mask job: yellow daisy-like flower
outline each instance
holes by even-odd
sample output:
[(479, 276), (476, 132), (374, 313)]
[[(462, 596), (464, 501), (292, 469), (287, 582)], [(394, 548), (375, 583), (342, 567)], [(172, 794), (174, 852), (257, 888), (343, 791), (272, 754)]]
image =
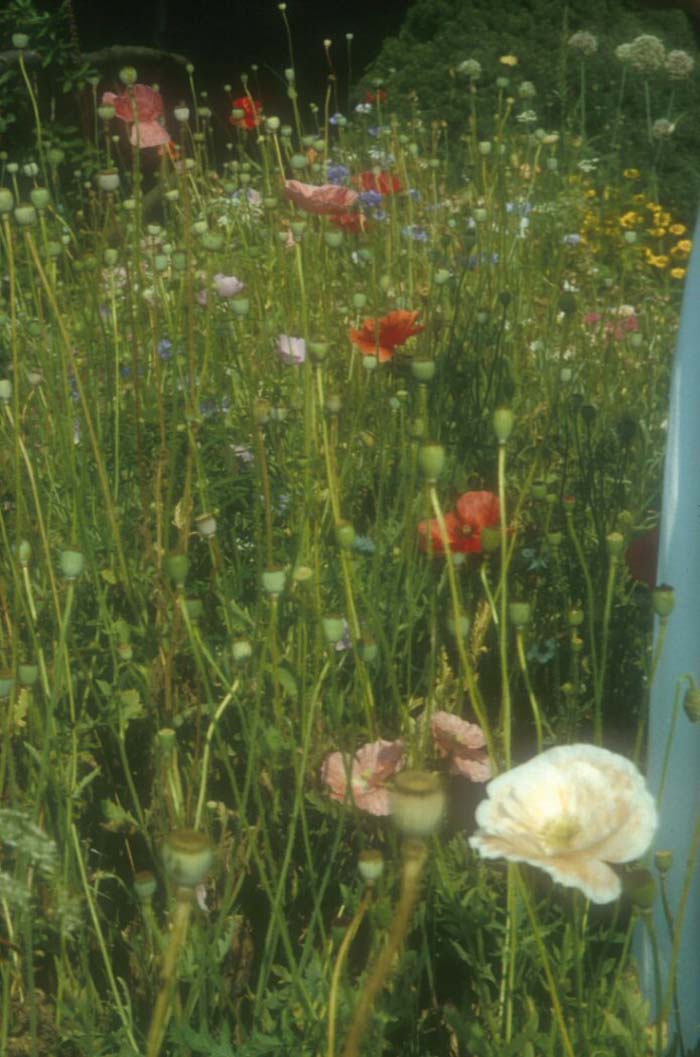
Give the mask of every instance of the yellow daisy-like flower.
[(656, 216), (654, 219), (655, 224), (658, 224), (662, 226), (667, 226), (671, 220), (671, 216), (668, 212), (662, 211), (659, 213), (658, 220)]
[(499, 57), (499, 62), (504, 65), (511, 67), (518, 65), (519, 60), (517, 56), (510, 54)]
[(632, 180), (636, 180), (640, 178), (640, 171), (635, 168), (628, 168), (623, 171), (623, 177)]
[(653, 266), (659, 269), (663, 269), (667, 267), (670, 262), (670, 258), (666, 255), (661, 255), (655, 256), (648, 262)]
[(589, 188), (589, 189), (585, 191), (585, 197), (588, 198), (595, 198), (597, 195), (597, 191), (593, 188)]
[(633, 196), (633, 201), (637, 204), (643, 204), (646, 202), (646, 198), (644, 194), (639, 193)]
[(633, 228), (640, 222), (641, 218), (635, 211), (628, 211), (619, 218), (620, 225), (625, 228)]
[(676, 267), (671, 269), (669, 273), (672, 278), (677, 279), (681, 279), (685, 278), (686, 273), (686, 269), (681, 267)]
[(655, 227), (647, 230), (652, 237), (659, 238), (663, 237), (666, 233), (666, 228), (662, 227)]
[(692, 240), (685, 239), (678, 242), (675, 248), (678, 251), (683, 253), (690, 254), (692, 247)]
[(685, 234), (687, 229), (685, 225), (679, 223), (675, 223), (669, 227), (669, 232), (675, 236), (679, 236)]

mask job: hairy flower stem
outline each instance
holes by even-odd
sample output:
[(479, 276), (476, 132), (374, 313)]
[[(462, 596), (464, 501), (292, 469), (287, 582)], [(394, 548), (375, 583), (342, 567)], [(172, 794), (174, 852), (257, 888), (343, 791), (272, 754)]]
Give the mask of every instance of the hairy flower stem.
[(411, 922), (414, 908), (420, 893), (420, 881), (427, 857), (427, 847), (423, 842), (411, 841), (404, 849), (401, 893), (385, 945), (378, 957), (362, 992), (341, 1057), (358, 1057), (363, 1036), (367, 1027), (375, 1000), (384, 985), (392, 967), (392, 963), (404, 940)]
[(368, 885), (360, 904), (346, 932), (340, 945), (331, 981), (328, 1010), (328, 1032), (327, 1057), (335, 1057), (336, 1019), (338, 992), (341, 975), (351, 945), (359, 929), (371, 901), (373, 893), (373, 887)]
[(594, 685), (594, 739), (596, 744), (602, 744), (603, 732), (603, 722), (602, 707), (610, 623), (616, 576), (619, 563), (619, 557), (611, 554), (604, 606), (600, 663)]
[(542, 751), (543, 745), (543, 737), (542, 718), (538, 702), (530, 679), (526, 655), (524, 647), (524, 637), (522, 627), (516, 630), (516, 647), (520, 668), (522, 673), (533, 714), (533, 718), (536, 730), (537, 746), (538, 753)]
[(158, 1057), (161, 1049), (171, 1012), (172, 1000), (177, 980), (177, 967), (179, 956), (186, 939), (194, 897), (194, 889), (180, 887), (176, 894), (176, 903), (169, 943), (164, 956), (161, 973), (161, 986), (155, 1005), (148, 1036), (146, 1057)]

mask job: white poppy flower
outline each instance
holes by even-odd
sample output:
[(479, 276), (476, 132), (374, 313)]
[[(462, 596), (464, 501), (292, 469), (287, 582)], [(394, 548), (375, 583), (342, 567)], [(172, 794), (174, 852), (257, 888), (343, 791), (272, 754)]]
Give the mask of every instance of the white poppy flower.
[(658, 823), (655, 802), (645, 785), (644, 779), (631, 761), (607, 750), (590, 745), (578, 744), (552, 748), (492, 780), (486, 787), (487, 797), (476, 809), (478, 830), (468, 843), (483, 857), (525, 862), (545, 870), (558, 883), (579, 889), (594, 903), (607, 903), (620, 896), (621, 881), (607, 863), (625, 863), (640, 857), (647, 851)]

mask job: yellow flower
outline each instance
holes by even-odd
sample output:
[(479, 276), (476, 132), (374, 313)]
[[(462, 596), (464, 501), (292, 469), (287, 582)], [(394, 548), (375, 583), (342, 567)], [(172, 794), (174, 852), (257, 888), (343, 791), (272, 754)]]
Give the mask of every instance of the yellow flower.
[(645, 204), (646, 199), (644, 194), (639, 193), (633, 196), (633, 201), (638, 204)]
[(663, 211), (659, 213), (658, 221), (656, 216), (653, 221), (663, 226), (667, 226), (671, 221), (671, 217), (669, 213)]
[(597, 191), (593, 188), (591, 188), (585, 191), (585, 197), (588, 198), (595, 198), (597, 195)]
[(658, 256), (652, 256), (649, 262), (652, 266), (661, 269), (666, 268), (670, 262), (670, 258), (666, 255), (660, 255)]
[(692, 248), (692, 244), (691, 240), (686, 239), (678, 242), (675, 249), (683, 253), (690, 254)]
[(635, 168), (628, 168), (623, 171), (623, 176), (627, 179), (634, 180), (639, 179), (640, 175), (640, 171)]
[(669, 273), (672, 278), (677, 279), (683, 279), (686, 274), (686, 269), (681, 267), (676, 267), (671, 269)]
[(640, 222), (641, 218), (635, 211), (629, 211), (619, 218), (620, 225), (626, 228), (633, 228)]
[(509, 54), (500, 57), (499, 61), (504, 65), (511, 67), (513, 67), (517, 65), (519, 61), (516, 55)]
[(647, 230), (652, 237), (658, 238), (663, 237), (666, 233), (666, 228), (662, 227), (655, 227)]
[(685, 225), (676, 223), (671, 225), (669, 229), (670, 233), (676, 236), (684, 235), (687, 229)]

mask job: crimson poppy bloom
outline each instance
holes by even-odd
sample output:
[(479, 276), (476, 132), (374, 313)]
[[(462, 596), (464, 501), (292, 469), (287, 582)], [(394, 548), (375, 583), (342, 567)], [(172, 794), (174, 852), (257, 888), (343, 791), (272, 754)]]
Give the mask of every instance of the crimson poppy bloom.
[(633, 579), (645, 583), (652, 589), (657, 583), (657, 569), (660, 531), (658, 526), (635, 538), (629, 546), (625, 554), (625, 559), (628, 570)]
[(130, 140), (131, 144), (141, 149), (170, 143), (170, 135), (158, 120), (165, 113), (162, 95), (147, 85), (135, 84), (120, 95), (110, 92), (103, 93), (102, 104), (114, 106), (117, 118), (131, 125)]
[(388, 98), (387, 91), (383, 89), (380, 89), (376, 92), (369, 90), (365, 93), (364, 102), (371, 104), (385, 104)]
[[(481, 542), (481, 532), (485, 527), (500, 527), (500, 506), (498, 496), (487, 491), (475, 491), (462, 494), (457, 501), (456, 510), (445, 515), (445, 523), (449, 547), (452, 552), (471, 553), (480, 553), (482, 549)], [(420, 545), (422, 550), (438, 554), (445, 552), (437, 518), (419, 522), (418, 530), (421, 535)]]
[(350, 330), (350, 339), (361, 351), (364, 355), (378, 356), (381, 363), (391, 360), (397, 347), (404, 345), (409, 338), (425, 330), (425, 326), (416, 323), (419, 312), (400, 309), (393, 311), (379, 319), (366, 319), (363, 324), (361, 330)]
[(285, 180), (285, 194), (287, 198), (304, 211), (319, 215), (338, 214), (346, 213), (356, 203), (358, 196), (357, 192), (343, 186), (333, 184), (319, 185), (313, 185), (294, 180)]
[(371, 171), (364, 171), (358, 175), (358, 182), (363, 191), (374, 191), (384, 195), (390, 195), (402, 190), (402, 186), (397, 176), (384, 170), (377, 174)]
[(242, 117), (234, 117), (232, 113), (229, 118), (229, 123), (235, 127), (245, 129), (253, 129), (261, 124), (262, 104), (256, 100), (251, 100), (247, 95), (233, 100), (232, 105), (232, 110), (242, 110), (244, 113)]
[(369, 222), (365, 214), (357, 212), (353, 213), (344, 212), (330, 217), (330, 223), (331, 223), (352, 234), (358, 234), (366, 232), (369, 227)]

